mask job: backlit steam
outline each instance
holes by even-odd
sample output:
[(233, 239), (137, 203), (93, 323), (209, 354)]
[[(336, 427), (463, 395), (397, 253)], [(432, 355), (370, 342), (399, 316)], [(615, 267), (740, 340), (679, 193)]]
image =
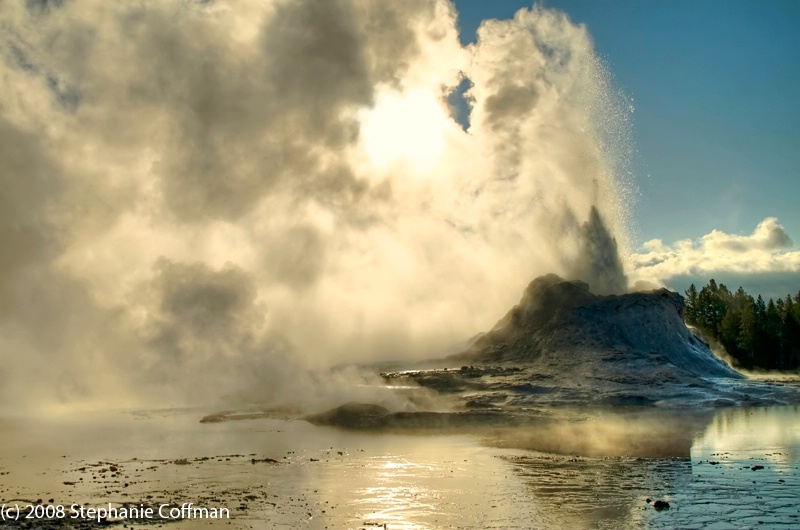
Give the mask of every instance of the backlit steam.
[[(606, 293), (626, 288), (616, 244), (625, 256), (623, 205), (631, 200), (618, 175), (625, 173), (628, 118), (592, 48), (586, 28), (572, 24), (564, 14), (541, 8), (520, 11), (513, 20), (483, 22), (475, 45), (459, 45), (454, 7), (446, 0), (375, 2), (371, 0), (318, 0), (210, 2), (165, 1), (152, 3), (19, 1), (3, 3), (0, 48), (0, 249), (0, 397), (9, 405), (102, 400), (106, 403), (209, 401), (236, 395), (267, 402), (314, 400), (349, 394), (355, 372), (344, 385), (324, 369), (348, 361), (436, 355), (453, 343), (491, 327), (533, 277), (549, 272), (582, 278)], [(448, 115), (447, 96), (467, 78), (472, 109), (466, 131)]]

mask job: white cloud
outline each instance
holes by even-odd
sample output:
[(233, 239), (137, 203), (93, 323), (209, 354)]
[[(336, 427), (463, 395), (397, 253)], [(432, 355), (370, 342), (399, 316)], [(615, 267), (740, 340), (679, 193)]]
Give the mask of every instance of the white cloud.
[(800, 272), (800, 251), (796, 250), (792, 239), (775, 217), (770, 217), (763, 220), (750, 235), (737, 235), (715, 230), (696, 240), (683, 240), (670, 244), (666, 244), (660, 240), (651, 240), (644, 244), (645, 252), (632, 255), (631, 260), (635, 276), (641, 279), (665, 283), (671, 278), (679, 276), (706, 276), (710, 278), (720, 273), (749, 274)]

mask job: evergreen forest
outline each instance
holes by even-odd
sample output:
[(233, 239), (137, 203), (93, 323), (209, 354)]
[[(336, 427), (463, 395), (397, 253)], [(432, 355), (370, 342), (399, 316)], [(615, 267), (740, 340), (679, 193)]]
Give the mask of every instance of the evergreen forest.
[(800, 369), (800, 291), (793, 297), (789, 294), (783, 299), (765, 301), (760, 294), (756, 299), (740, 287), (733, 293), (723, 284), (718, 284), (713, 279), (698, 291), (693, 283), (685, 293), (685, 322), (694, 326), (721, 344), (733, 359), (736, 366), (746, 369), (793, 371)]

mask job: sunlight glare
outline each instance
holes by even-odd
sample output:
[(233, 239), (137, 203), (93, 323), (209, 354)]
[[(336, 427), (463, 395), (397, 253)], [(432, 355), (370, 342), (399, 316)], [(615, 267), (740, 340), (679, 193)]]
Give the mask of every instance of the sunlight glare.
[(364, 116), (361, 129), (365, 147), (374, 165), (381, 168), (399, 159), (408, 161), (418, 170), (430, 169), (440, 157), (445, 147), (444, 134), (448, 119), (434, 93), (426, 89), (418, 89), (405, 93), (387, 92), (378, 96), (375, 107), (367, 111)]

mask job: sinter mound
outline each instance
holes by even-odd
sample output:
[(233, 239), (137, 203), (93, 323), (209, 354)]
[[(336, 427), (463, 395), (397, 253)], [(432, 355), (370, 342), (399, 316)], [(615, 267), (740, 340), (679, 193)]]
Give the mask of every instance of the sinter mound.
[(797, 386), (749, 380), (714, 355), (706, 342), (683, 322), (683, 297), (665, 289), (619, 295), (595, 295), (583, 281), (568, 281), (552, 274), (532, 280), (520, 301), (489, 332), (479, 337), (462, 353), (425, 364), (425, 368), (381, 373), (385, 381), (406, 393), (413, 383), (443, 397), (446, 410), (391, 411), (374, 405), (351, 403), (305, 418), (312, 423), (358, 429), (448, 429), (481, 426), (525, 426), (570, 418), (584, 421), (598, 410), (611, 408), (622, 413), (655, 406), (657, 410), (706, 411), (719, 406), (768, 405), (800, 402)]
[(661, 378), (683, 377), (740, 378), (744, 377), (714, 355), (705, 341), (686, 326), (683, 317), (683, 297), (665, 289), (620, 295), (599, 296), (591, 293), (587, 284), (580, 281), (566, 281), (552, 273), (535, 279), (529, 284), (520, 301), (486, 334), (481, 337), (466, 351), (454, 358), (484, 364), (495, 363), (534, 364), (546, 370), (572, 378), (583, 376), (597, 377), (606, 374), (615, 378), (621, 376), (634, 377), (641, 383), (657, 375)]

